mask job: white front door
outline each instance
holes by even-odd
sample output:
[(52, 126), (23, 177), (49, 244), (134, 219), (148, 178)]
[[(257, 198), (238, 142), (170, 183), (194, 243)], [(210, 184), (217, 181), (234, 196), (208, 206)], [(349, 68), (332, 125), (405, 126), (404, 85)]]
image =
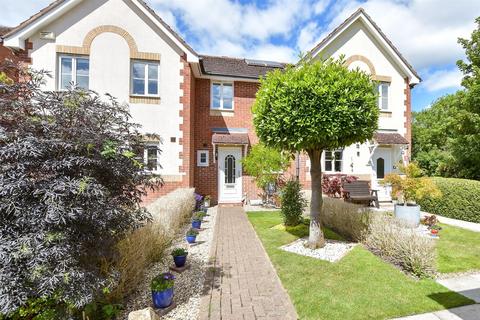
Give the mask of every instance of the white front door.
[(392, 148), (377, 148), (374, 153), (372, 158), (373, 162), (373, 170), (372, 189), (378, 190), (379, 201), (391, 201), (391, 187), (381, 184), (382, 181), (386, 175), (392, 172)]
[(242, 201), (242, 166), (240, 161), (242, 157), (242, 151), (241, 147), (219, 147), (218, 152), (218, 178), (219, 198), (219, 202), (223, 203), (238, 202)]

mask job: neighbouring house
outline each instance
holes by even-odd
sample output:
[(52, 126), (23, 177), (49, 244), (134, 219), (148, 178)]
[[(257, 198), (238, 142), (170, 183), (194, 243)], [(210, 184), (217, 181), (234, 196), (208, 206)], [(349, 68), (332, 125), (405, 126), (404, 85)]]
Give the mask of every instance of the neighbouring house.
[[(272, 70), (285, 68), (284, 63), (198, 54), (142, 0), (58, 0), (3, 35), (3, 50), (11, 50), (19, 56), (27, 54), (32, 68), (50, 70), (53, 76), (45, 83), (45, 90), (65, 90), (71, 83), (103, 93), (108, 93), (129, 104), (133, 120), (141, 125), (146, 138), (144, 160), (149, 170), (160, 173), (166, 184), (159, 192), (149, 195), (147, 201), (180, 187), (195, 187), (198, 193), (211, 195), (214, 203), (238, 203), (245, 199), (257, 199), (259, 191), (251, 178), (243, 172), (240, 160), (248, 153), (250, 146), (258, 142), (253, 126), (251, 109), (259, 83), (259, 78)], [(361, 68), (378, 81), (380, 117), (378, 131), (372, 141), (324, 152), (323, 167), (327, 172), (355, 175), (372, 182), (373, 187), (381, 189), (380, 199), (389, 200), (389, 191), (377, 183), (388, 173), (395, 171), (398, 161), (408, 161), (411, 139), (411, 88), (420, 81), (419, 76), (363, 9), (359, 9), (309, 52), (313, 57), (322, 59), (344, 55), (349, 68)], [(289, 173), (298, 176), (306, 189), (310, 188), (308, 155), (300, 154), (292, 163)], [(160, 135), (160, 140), (151, 139), (153, 133)], [(160, 145), (161, 152), (156, 152), (155, 145)]]

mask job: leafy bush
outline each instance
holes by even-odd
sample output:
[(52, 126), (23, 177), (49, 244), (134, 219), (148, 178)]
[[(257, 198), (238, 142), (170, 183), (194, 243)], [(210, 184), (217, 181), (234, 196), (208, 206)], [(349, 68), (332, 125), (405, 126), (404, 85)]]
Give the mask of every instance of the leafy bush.
[(368, 230), (369, 226), (371, 212), (368, 209), (361, 206), (338, 199), (328, 198), (324, 198), (323, 213), (321, 216), (321, 220), (322, 224), (328, 227), (342, 236), (346, 239), (353, 241), (361, 241)]
[(416, 276), (421, 278), (433, 276), (436, 272), (435, 263), (435, 244), (433, 240), (420, 234), (414, 229), (405, 227), (400, 221), (391, 216), (382, 214), (373, 214), (370, 219), (369, 230), (365, 238), (364, 243), (371, 251)]
[(283, 171), (287, 169), (290, 163), (290, 159), (291, 157), (283, 152), (273, 148), (267, 147), (264, 144), (260, 143), (253, 146), (247, 156), (241, 160), (246, 172), (255, 178), (256, 185), (264, 191), (270, 183), (276, 183), (282, 175)]
[(330, 197), (338, 198), (342, 197), (343, 193), (343, 187), (344, 183), (349, 183), (358, 180), (358, 177), (346, 175), (347, 174), (322, 174), (322, 189), (323, 193)]
[(0, 83), (0, 305), (0, 313), (11, 313), (32, 298), (58, 296), (58, 301), (81, 307), (92, 301), (100, 293), (102, 288), (116, 286), (115, 270), (105, 268), (105, 261), (115, 261), (118, 255), (116, 243), (131, 231), (141, 226), (150, 215), (139, 205), (148, 187), (159, 187), (161, 181), (144, 174), (142, 161), (135, 156), (143, 146), (143, 138), (138, 131), (138, 125), (131, 124), (128, 107), (111, 98), (107, 100), (93, 92), (77, 89), (61, 92), (44, 92), (40, 90), (44, 73), (32, 73), (21, 77), (29, 80), (24, 82), (9, 84)]
[(164, 291), (173, 287), (174, 285), (174, 279), (175, 279), (174, 275), (168, 272), (159, 275), (153, 278), (151, 282), (151, 290), (155, 292), (159, 292)]
[(423, 211), (438, 215), (461, 220), (480, 223), (480, 181), (463, 179), (449, 178), (432, 178), (443, 195), (439, 198), (433, 198), (427, 195), (426, 197), (418, 201), (418, 203)]
[(306, 205), (306, 201), (303, 197), (301, 190), (301, 186), (298, 180), (289, 180), (286, 184), (282, 190), (281, 195), (281, 201), (282, 203), (281, 212), (283, 216), (284, 224), (286, 226), (293, 226), (297, 225), (302, 222), (302, 217), (303, 211)]
[(422, 200), (424, 197), (428, 196), (432, 198), (437, 198), (441, 196), (441, 192), (436, 186), (432, 179), (427, 177), (422, 177), (423, 172), (413, 161), (407, 165), (399, 164), (399, 169), (405, 176), (401, 176), (395, 173), (386, 175), (383, 181), (384, 184), (390, 184), (392, 187), (392, 198), (397, 200), (401, 203), (407, 204), (408, 203), (415, 203)]

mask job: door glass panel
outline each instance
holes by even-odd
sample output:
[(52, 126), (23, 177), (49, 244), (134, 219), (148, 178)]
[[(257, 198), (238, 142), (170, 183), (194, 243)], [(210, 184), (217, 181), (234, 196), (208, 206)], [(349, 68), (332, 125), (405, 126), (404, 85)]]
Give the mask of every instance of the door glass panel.
[(384, 159), (382, 158), (378, 158), (376, 162), (376, 171), (377, 179), (383, 179), (385, 175)]
[(235, 158), (233, 155), (229, 155), (225, 157), (225, 183), (230, 184), (235, 183)]

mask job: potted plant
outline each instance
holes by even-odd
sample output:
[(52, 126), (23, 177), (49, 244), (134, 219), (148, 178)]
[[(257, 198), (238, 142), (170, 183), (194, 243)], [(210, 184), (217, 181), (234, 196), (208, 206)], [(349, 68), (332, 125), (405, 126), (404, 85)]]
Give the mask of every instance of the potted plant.
[(204, 203), (203, 203), (205, 208), (209, 208), (210, 206), (211, 197), (210, 195), (206, 195), (204, 198)]
[(201, 224), (203, 216), (197, 213), (195, 213), (192, 218), (192, 228), (199, 229), (201, 228)]
[(434, 225), (429, 227), (431, 234), (436, 236), (437, 234), (438, 236), (439, 230), (441, 230), (441, 227), (437, 225)]
[(414, 162), (407, 165), (399, 164), (399, 168), (402, 175), (396, 174), (387, 174), (383, 182), (385, 184), (390, 184), (392, 188), (392, 197), (398, 201), (394, 206), (394, 213), (396, 217), (412, 227), (417, 227), (420, 222), (420, 206), (416, 204), (416, 201), (420, 200), (427, 195), (432, 198), (436, 198), (441, 196), (441, 192), (430, 178), (422, 176), (422, 171)]
[(186, 235), (186, 239), (188, 243), (195, 243), (196, 239), (196, 235), (197, 236), (199, 232), (196, 229), (190, 228)]
[(173, 257), (174, 262), (176, 267), (180, 268), (184, 266), (186, 262), (188, 253), (186, 249), (182, 248), (175, 248), (172, 252), (171, 254)]
[(153, 304), (155, 308), (165, 308), (171, 305), (173, 298), (173, 294), (174, 278), (173, 274), (166, 272), (168, 273), (163, 273), (153, 278), (151, 282), (151, 288)]

